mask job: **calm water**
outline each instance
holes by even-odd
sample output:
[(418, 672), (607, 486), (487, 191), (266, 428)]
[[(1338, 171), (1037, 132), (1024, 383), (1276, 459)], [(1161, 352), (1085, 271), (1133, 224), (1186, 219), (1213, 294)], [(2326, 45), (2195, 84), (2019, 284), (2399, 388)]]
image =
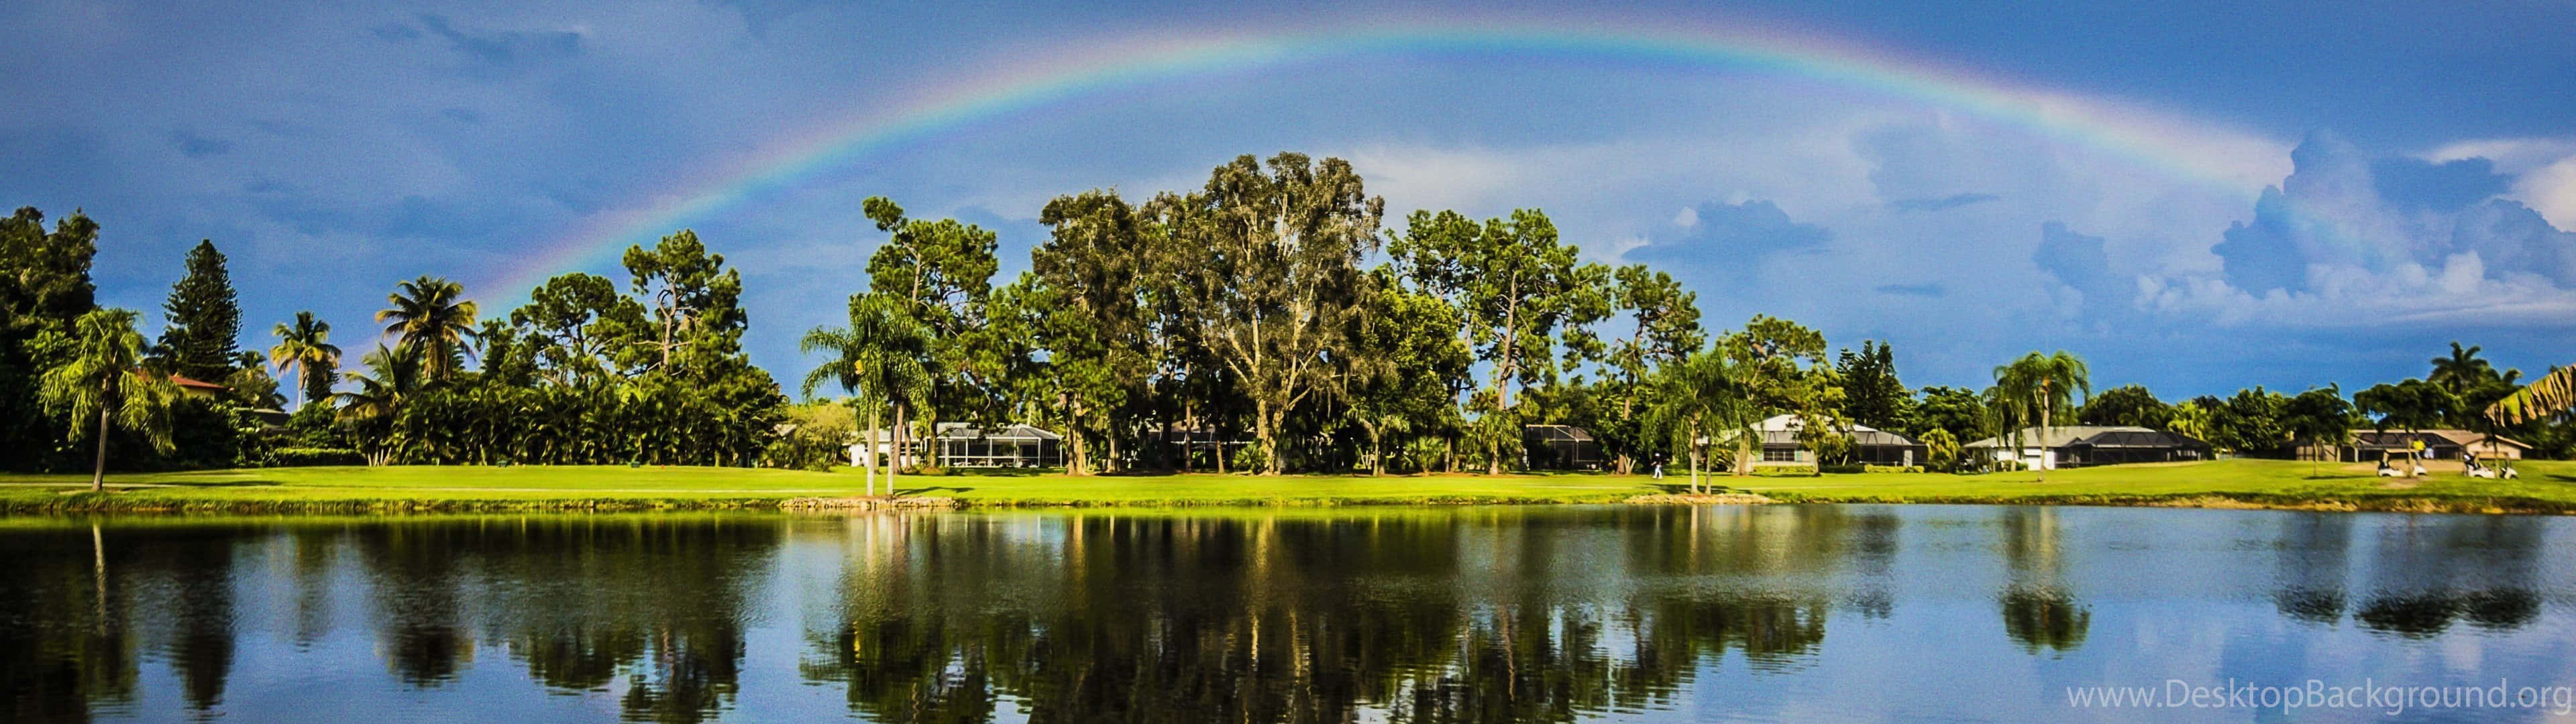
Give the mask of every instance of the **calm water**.
[[(2567, 686), (2576, 674), (2576, 519), (2029, 507), (1780, 506), (1745, 508), (1495, 508), (1183, 513), (522, 516), (386, 519), (15, 520), (0, 529), (0, 671), (12, 720), (530, 720), (1213, 721), (2194, 720), (2387, 720), (2381, 710), (2112, 710), (2069, 707), (2067, 686), (2262, 683)], [(2404, 719), (2538, 720), (2555, 708), (2411, 710)]]

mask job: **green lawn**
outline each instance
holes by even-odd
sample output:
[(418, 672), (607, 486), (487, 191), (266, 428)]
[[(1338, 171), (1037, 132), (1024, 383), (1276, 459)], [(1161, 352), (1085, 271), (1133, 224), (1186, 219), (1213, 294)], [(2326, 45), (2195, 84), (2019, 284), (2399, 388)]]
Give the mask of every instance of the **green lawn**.
[[(785, 498), (856, 496), (864, 480), (857, 471), (815, 472), (710, 468), (597, 466), (292, 468), (110, 476), (110, 493), (86, 493), (86, 475), (0, 476), (0, 512), (106, 510), (310, 511), (772, 507)], [(2307, 462), (2232, 460), (2197, 464), (2125, 466), (2049, 472), (2044, 483), (2031, 473), (1972, 475), (1878, 473), (1807, 476), (1709, 477), (1713, 484), (1795, 501), (2235, 505), (2402, 510), (2576, 512), (2576, 463), (2534, 461), (2521, 464), (2521, 481), (2488, 481), (2447, 473), (2413, 484), (2387, 484), (2363, 470), (2328, 466), (2315, 478)], [(1660, 487), (1647, 477), (1588, 474), (1541, 475), (1321, 476), (1157, 475), (1077, 477), (1061, 474), (904, 476), (905, 494), (954, 498), (970, 505), (1286, 505), (1617, 502), (1637, 495), (1674, 491), (1687, 477), (1671, 475)]]

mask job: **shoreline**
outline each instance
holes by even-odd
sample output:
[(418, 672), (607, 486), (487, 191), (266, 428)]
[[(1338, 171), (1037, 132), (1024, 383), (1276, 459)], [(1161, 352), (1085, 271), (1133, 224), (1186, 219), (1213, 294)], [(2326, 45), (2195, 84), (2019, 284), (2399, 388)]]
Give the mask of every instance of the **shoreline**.
[(176, 500), (165, 498), (118, 500), (112, 493), (65, 495), (58, 501), (11, 500), (0, 504), (0, 517), (17, 518), (97, 515), (174, 516), (289, 515), (383, 515), (505, 513), (770, 512), (809, 513), (858, 513), (894, 509), (924, 512), (1022, 510), (1163, 510), (1610, 505), (1659, 506), (1808, 504), (1837, 505), (1924, 505), (2045, 506), (2479, 515), (2576, 515), (2576, 503), (2515, 497), (2366, 496), (2310, 498), (2228, 493), (1897, 497), (1730, 493), (1706, 495), (1652, 494), (1599, 500), (1496, 497), (1356, 498), (1310, 497), (1175, 499), (1171, 500), (894, 498), (890, 505), (882, 499), (847, 498), (812, 504), (811, 498), (718, 498), (672, 499), (630, 498), (257, 500)]
[[(1963, 474), (1887, 472), (1703, 477), (1710, 494), (1689, 494), (1687, 477), (1580, 473), (1248, 476), (1180, 473), (1091, 476), (1003, 472), (902, 476), (898, 506), (943, 509), (1128, 508), (1330, 508), (1334, 507), (1590, 504), (1666, 505), (1792, 503), (2041, 505), (2495, 514), (2576, 514), (2576, 462), (2525, 461), (2521, 479), (2500, 481), (2448, 475), (2402, 480), (2377, 478), (2367, 469), (2272, 460), (2234, 459), (2184, 465), (2100, 467), (2033, 473)], [(0, 475), (0, 516), (107, 514), (313, 514), (864, 509), (889, 505), (881, 497), (861, 496), (868, 482), (855, 472), (661, 466), (396, 466), (392, 467), (276, 468), (116, 475), (105, 493), (87, 492), (87, 475)]]

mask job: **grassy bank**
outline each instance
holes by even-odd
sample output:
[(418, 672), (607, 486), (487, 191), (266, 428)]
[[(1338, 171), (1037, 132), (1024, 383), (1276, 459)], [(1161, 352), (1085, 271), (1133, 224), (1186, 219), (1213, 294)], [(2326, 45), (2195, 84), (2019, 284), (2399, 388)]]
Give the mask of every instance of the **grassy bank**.
[[(857, 473), (674, 467), (520, 467), (289, 468), (112, 476), (109, 493), (86, 493), (86, 476), (0, 476), (0, 513), (148, 511), (259, 512), (344, 512), (774, 508), (790, 498), (856, 496), (864, 479)], [(2576, 463), (2530, 461), (2521, 465), (2522, 480), (2494, 482), (2447, 473), (2420, 481), (2390, 482), (2373, 476), (2366, 466), (2326, 466), (2313, 476), (2309, 462), (2232, 460), (2197, 464), (2125, 466), (2049, 472), (2044, 482), (2030, 472), (1977, 475), (1874, 473), (1801, 476), (1710, 477), (1710, 483), (1790, 502), (2029, 503), (2479, 512), (2576, 513)], [(1225, 476), (1199, 474), (1077, 477), (1063, 474), (904, 476), (905, 495), (947, 497), (969, 506), (1107, 505), (1112, 506), (1606, 503), (1677, 490), (1685, 479), (1611, 475)]]

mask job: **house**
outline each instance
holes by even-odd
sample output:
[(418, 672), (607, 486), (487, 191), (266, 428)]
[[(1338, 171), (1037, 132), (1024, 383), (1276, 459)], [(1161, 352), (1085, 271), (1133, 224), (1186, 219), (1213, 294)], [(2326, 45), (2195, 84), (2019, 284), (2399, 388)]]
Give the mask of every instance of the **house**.
[(1607, 463), (1606, 453), (1601, 443), (1586, 429), (1567, 425), (1524, 425), (1524, 469), (1541, 470), (1603, 470)]
[[(2464, 449), (2488, 460), (2520, 460), (2531, 449), (2530, 445), (2513, 439), (2460, 429), (2429, 429), (2412, 431), (2356, 431), (2350, 444), (2332, 446), (2335, 457), (2345, 462), (2374, 462), (2390, 457), (2404, 457), (2420, 443), (2423, 457), (2437, 460), (2458, 459)], [(2302, 457), (2315, 455), (2314, 443), (2303, 443), (2298, 447)]]
[[(1908, 466), (1923, 464), (1927, 457), (1925, 446), (1903, 435), (1856, 424), (1841, 432), (1853, 443), (1846, 452), (1851, 462), (1862, 464)], [(1797, 434), (1804, 428), (1802, 419), (1793, 415), (1776, 415), (1755, 424), (1762, 440), (1754, 467), (1811, 466), (1816, 464), (1813, 451), (1800, 442)]]
[(1969, 459), (2015, 462), (2027, 468), (2047, 469), (2128, 463), (2212, 460), (2212, 448), (2207, 442), (2182, 434), (2134, 426), (2097, 426), (2078, 425), (2048, 428), (2045, 435), (2036, 427), (2022, 429), (2017, 442), (1996, 436), (1962, 445)]
[[(948, 467), (1020, 468), (1057, 467), (1064, 465), (1063, 442), (1059, 434), (1022, 423), (988, 428), (965, 423), (938, 423), (934, 436), (927, 440), (906, 439), (899, 465), (914, 465), (929, 461)], [(864, 466), (871, 452), (879, 463), (892, 461), (896, 448), (890, 441), (890, 431), (878, 430), (873, 437), (863, 435), (848, 448), (852, 466)], [(935, 451), (935, 459), (925, 455)]]
[(174, 384), (185, 397), (203, 399), (221, 396), (230, 389), (225, 385), (197, 380), (174, 374), (169, 376), (170, 382)]

